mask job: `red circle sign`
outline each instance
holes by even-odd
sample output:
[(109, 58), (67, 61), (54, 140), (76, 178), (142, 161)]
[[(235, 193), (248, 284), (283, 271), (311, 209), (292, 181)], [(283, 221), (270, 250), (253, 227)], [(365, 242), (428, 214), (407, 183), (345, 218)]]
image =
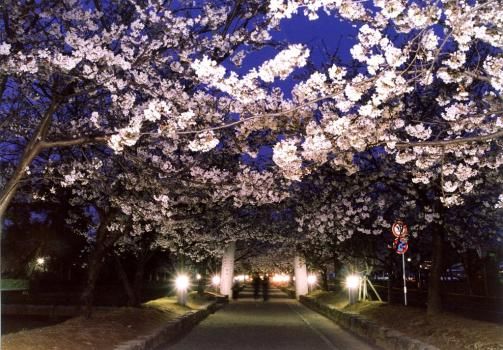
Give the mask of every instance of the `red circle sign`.
[(408, 234), (408, 228), (406, 224), (402, 221), (401, 220), (397, 220), (392, 226), (392, 233), (395, 237), (399, 238), (400, 237), (406, 237)]

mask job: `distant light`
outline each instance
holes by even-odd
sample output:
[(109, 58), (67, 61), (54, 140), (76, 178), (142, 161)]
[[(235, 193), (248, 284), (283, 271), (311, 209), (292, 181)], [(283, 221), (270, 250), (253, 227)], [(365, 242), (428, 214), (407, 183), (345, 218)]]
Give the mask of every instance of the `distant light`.
[(37, 258), (36, 261), (37, 265), (41, 266), (45, 264), (45, 258), (39, 257), (41, 258)]
[(350, 289), (355, 289), (359, 286), (360, 282), (360, 277), (357, 275), (350, 275), (346, 277), (346, 279), (345, 283), (347, 288)]
[(234, 279), (236, 281), (244, 282), (246, 277), (245, 275), (237, 275), (239, 276), (235, 276)]
[(407, 261), (410, 262), (413, 260), (409, 257), (408, 259), (407, 257)]
[(316, 283), (317, 281), (317, 277), (314, 275), (309, 275), (307, 278), (307, 280), (308, 284), (312, 285)]
[(196, 275), (196, 280), (201, 280), (202, 276), (198, 273)]
[(189, 277), (186, 275), (178, 275), (175, 280), (175, 286), (177, 290), (182, 291), (187, 290), (189, 286), (190, 282)]
[(272, 282), (277, 283), (282, 283), (289, 282), (290, 280), (290, 276), (285, 274), (276, 274), (272, 276)]
[(214, 286), (218, 286), (220, 284), (220, 280), (221, 282), (220, 276), (216, 275), (214, 277), (213, 275), (211, 282), (212, 280), (212, 283)]

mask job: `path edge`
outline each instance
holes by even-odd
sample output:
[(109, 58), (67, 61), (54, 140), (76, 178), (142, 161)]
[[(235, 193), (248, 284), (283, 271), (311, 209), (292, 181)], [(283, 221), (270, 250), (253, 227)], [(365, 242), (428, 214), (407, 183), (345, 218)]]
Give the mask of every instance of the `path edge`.
[(145, 350), (156, 349), (181, 337), (186, 334), (196, 326), (200, 322), (206, 318), (206, 317), (220, 309), (224, 304), (218, 301), (214, 301), (205, 308), (195, 311), (190, 311), (169, 321), (149, 334), (124, 342), (114, 347), (114, 350)]
[(308, 296), (300, 296), (299, 301), (305, 306), (323, 315), (336, 323), (346, 330), (364, 339), (370, 344), (386, 350), (440, 350), (439, 348), (416, 339), (396, 330), (381, 326), (372, 321), (355, 314), (348, 313), (319, 302), (313, 298)]

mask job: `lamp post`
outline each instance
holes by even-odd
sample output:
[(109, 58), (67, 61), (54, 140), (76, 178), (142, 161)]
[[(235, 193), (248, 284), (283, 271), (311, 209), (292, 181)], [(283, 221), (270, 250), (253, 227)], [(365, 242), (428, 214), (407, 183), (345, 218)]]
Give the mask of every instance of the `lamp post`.
[(356, 292), (360, 284), (360, 277), (357, 275), (350, 275), (346, 277), (346, 282), (345, 280), (346, 287), (348, 290), (349, 304), (355, 304), (356, 302)]
[(189, 286), (190, 283), (189, 278), (187, 275), (181, 274), (183, 275), (178, 275), (175, 280), (175, 285), (177, 292), (177, 300), (178, 304), (185, 306), (187, 301), (187, 293)]

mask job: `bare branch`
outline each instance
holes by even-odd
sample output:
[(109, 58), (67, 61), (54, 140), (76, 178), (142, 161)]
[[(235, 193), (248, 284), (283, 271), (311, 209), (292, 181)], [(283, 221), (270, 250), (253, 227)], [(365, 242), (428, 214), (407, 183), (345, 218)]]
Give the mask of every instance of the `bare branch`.
[(102, 135), (97, 136), (88, 136), (71, 139), (64, 140), (48, 141), (42, 141), (39, 146), (44, 149), (48, 148), (57, 147), (68, 147), (78, 145), (89, 144), (104, 143), (108, 141), (109, 137)]
[(456, 145), (473, 142), (478, 142), (487, 141), (503, 137), (503, 130), (500, 130), (492, 134), (470, 137), (453, 139), (451, 140), (429, 141), (417, 142), (401, 142), (396, 144), (396, 149), (404, 149), (414, 147), (436, 147), (440, 146), (442, 147)]

